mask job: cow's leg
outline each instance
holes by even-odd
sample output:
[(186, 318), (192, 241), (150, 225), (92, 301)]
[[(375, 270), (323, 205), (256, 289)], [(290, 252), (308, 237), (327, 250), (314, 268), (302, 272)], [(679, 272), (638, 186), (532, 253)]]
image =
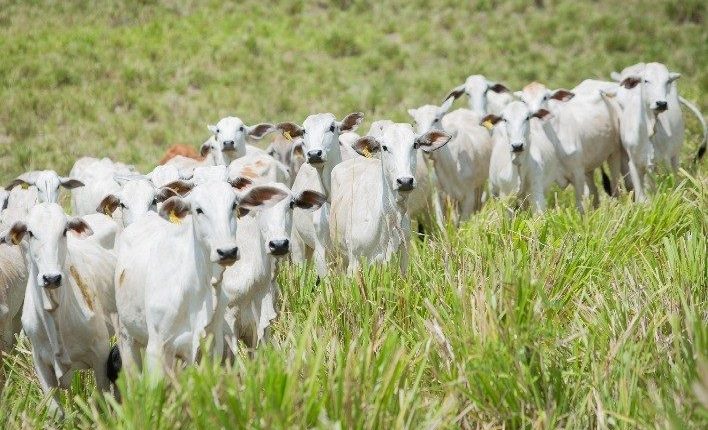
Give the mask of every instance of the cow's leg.
[(291, 259), (293, 263), (298, 264), (305, 262), (307, 259), (306, 250), (306, 246), (304, 242), (300, 236), (297, 232), (293, 227), (291, 235)]
[(629, 166), (630, 160), (629, 156), (627, 152), (623, 150), (621, 158), (621, 172), (623, 179), (625, 183), (626, 192), (630, 192), (634, 190), (634, 186), (632, 182), (631, 174)]
[(674, 175), (676, 175), (678, 173), (679, 167), (679, 159), (678, 155), (675, 155), (670, 158), (670, 164)]
[(91, 366), (94, 372), (96, 383), (98, 389), (105, 393), (110, 391), (111, 383), (108, 377), (108, 362), (110, 349), (106, 348), (104, 352), (102, 347), (101, 353), (97, 354), (94, 362)]
[(608, 163), (610, 178), (610, 182), (611, 194), (614, 198), (619, 196), (619, 180), (622, 173), (622, 152), (617, 152), (608, 157)]
[(477, 200), (477, 196), (475, 190), (469, 194), (463, 200), (459, 202), (459, 215), (458, 224), (468, 220), (475, 211), (475, 208)]
[(146, 372), (156, 379), (161, 379), (165, 372), (165, 370), (168, 366), (167, 360), (168, 354), (166, 350), (166, 344), (158, 332), (150, 329), (148, 335), (148, 340), (145, 353), (146, 355), (145, 360)]
[(118, 324), (118, 335), (117, 342), (120, 353), (123, 371), (130, 372), (139, 371), (141, 367), (140, 348), (131, 336), (126, 331), (124, 327), (122, 327), (119, 319)]
[(51, 393), (49, 398), (48, 407), (50, 414), (61, 420), (64, 416), (64, 412), (58, 400), (57, 392), (52, 392), (53, 388), (55, 390), (59, 387), (59, 383), (54, 372), (52, 365), (44, 362), (39, 355), (35, 352), (33, 347), (33, 352), (32, 352), (35, 370), (42, 390), (45, 395)]
[(635, 195), (634, 196), (635, 201), (642, 202), (646, 200), (646, 197), (644, 193), (643, 178), (644, 180), (644, 171), (645, 169), (636, 165), (632, 157), (630, 155), (630, 159), (628, 164), (630, 176), (634, 190)]
[(533, 206), (533, 212), (537, 214), (543, 213), (546, 209), (546, 201), (543, 186), (540, 181), (536, 181), (532, 186), (531, 195), (526, 198), (530, 199)]
[(586, 181), (590, 194), (592, 197), (592, 203), (594, 208), (597, 209), (599, 205), (599, 195), (597, 186), (594, 179), (594, 171), (586, 172)]
[(581, 214), (584, 214), (584, 210), (583, 201), (585, 190), (586, 183), (585, 178), (585, 174), (578, 168), (573, 174), (573, 184), (575, 191), (575, 196), (576, 206), (578, 210)]
[(315, 264), (315, 268), (319, 276), (322, 277), (326, 276), (328, 273), (328, 266), (327, 261), (326, 250), (325, 246), (321, 243), (317, 243), (313, 252), (313, 259)]

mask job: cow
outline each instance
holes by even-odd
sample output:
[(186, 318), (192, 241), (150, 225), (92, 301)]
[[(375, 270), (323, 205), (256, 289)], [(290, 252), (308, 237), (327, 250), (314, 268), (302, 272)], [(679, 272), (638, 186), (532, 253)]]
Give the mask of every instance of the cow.
[(287, 196), (279, 189), (266, 186), (256, 186), (239, 195), (228, 182), (220, 181), (195, 185), (185, 197), (172, 196), (162, 204), (158, 214), (149, 213), (126, 228), (118, 240), (115, 278), (119, 328), (118, 340), (123, 366), (127, 369), (136, 369), (140, 363), (139, 351), (145, 349), (147, 370), (158, 375), (173, 365), (175, 358), (188, 364), (196, 361), (201, 341), (207, 336), (214, 336), (214, 354), (223, 353), (223, 318), (225, 306), (220, 279), (224, 269), (239, 259), (239, 250), (235, 239), (237, 223), (236, 212), (240, 209), (255, 210), (271, 206)]
[(287, 185), (292, 187), (292, 182), (297, 175), (301, 166), (305, 161), (302, 145), (302, 137), (293, 138), (282, 133), (278, 133), (272, 142), (266, 149), (266, 153), (287, 167), (291, 182)]
[(69, 176), (78, 180), (85, 184), (83, 187), (79, 187), (71, 189), (72, 212), (78, 216), (82, 216), (93, 214), (95, 209), (104, 197), (108, 195), (117, 193), (121, 186), (114, 180), (114, 176), (128, 176), (138, 174), (133, 166), (128, 165), (105, 158), (99, 159), (91, 157), (81, 157), (74, 163)]
[(72, 189), (84, 186), (84, 183), (77, 179), (69, 177), (62, 177), (52, 170), (44, 170), (42, 171), (34, 171), (23, 173), (14, 180), (6, 187), (6, 191), (10, 191), (17, 186), (23, 186), (34, 187), (39, 191), (37, 192), (38, 202), (58, 202), (60, 187), (68, 189)]
[(278, 182), (289, 186), (292, 182), (289, 168), (278, 160), (267, 153), (259, 153), (253, 152), (232, 161), (228, 167), (228, 177), (233, 178), (242, 177), (261, 182)]
[(447, 98), (441, 106), (426, 105), (416, 109), (409, 109), (408, 113), (415, 120), (417, 133), (422, 134), (432, 130), (445, 131), (453, 136), (452, 140), (440, 150), (429, 154), (434, 164), (436, 178), (440, 189), (457, 203), (459, 212), (459, 220), (464, 221), (481, 208), (484, 190), (488, 175), (491, 152), (491, 135), (487, 129), (479, 125), (482, 117), (468, 109), (458, 109), (448, 114), (454, 98)]
[(456, 99), (464, 95), (469, 96), (469, 109), (482, 118), (489, 113), (498, 115), (504, 107), (514, 99), (510, 91), (507, 87), (500, 83), (491, 81), (482, 75), (472, 75), (467, 78), (465, 82), (452, 90), (446, 97), (445, 100), (452, 99)]
[(546, 195), (551, 185), (556, 184), (564, 188), (568, 183), (557, 155), (554, 143), (544, 129), (544, 122), (552, 116), (545, 108), (534, 110), (522, 101), (513, 101), (503, 109), (501, 115), (487, 115), (483, 120), (483, 124), (490, 124), (496, 127), (493, 134), (493, 148), (489, 171), (490, 187), (494, 195), (509, 195), (516, 194), (523, 204), (531, 202), (534, 213), (540, 213), (546, 209)]
[[(410, 124), (387, 124), (377, 136), (366, 136), (359, 139), (353, 144), (356, 151), (365, 156), (346, 161), (336, 166), (332, 172), (330, 235), (336, 257), (341, 259), (349, 275), (355, 273), (360, 266), (360, 260), (365, 259), (371, 262), (386, 262), (395, 255), (399, 255), (401, 272), (406, 272), (408, 262), (407, 245), (410, 233), (410, 220), (407, 210), (406, 198), (417, 186), (415, 176), (418, 148), (428, 152), (438, 150), (450, 141), (451, 135), (435, 129), (422, 134), (416, 134)], [(369, 158), (365, 155), (381, 152), (381, 159)]]
[[(108, 319), (101, 302), (100, 291), (113, 289), (114, 259), (110, 252), (91, 241), (81, 239), (91, 234), (90, 227), (80, 218), (67, 218), (62, 208), (56, 203), (40, 203), (32, 208), (24, 222), (19, 221), (1, 238), (0, 242), (21, 246), (28, 269), (27, 283), (21, 320), (23, 329), (32, 346), (32, 355), (36, 373), (43, 391), (48, 394), (52, 388), (69, 388), (74, 370), (88, 368), (93, 370), (98, 388), (105, 392), (111, 387), (106, 368), (110, 347), (110, 333)], [(49, 407), (59, 415), (63, 414), (55, 393), (50, 398)]]
[(293, 183), (292, 191), (297, 194), (309, 189), (323, 194), (328, 197), (328, 201), (315, 211), (304, 211), (296, 208), (293, 215), (292, 251), (292, 260), (297, 263), (313, 258), (318, 276), (325, 276), (328, 271), (328, 264), (330, 240), (329, 231), (329, 199), (331, 195), (331, 173), (334, 167), (342, 161), (339, 137), (341, 133), (355, 130), (363, 119), (363, 112), (349, 113), (342, 121), (337, 121), (333, 114), (329, 113), (314, 114), (307, 117), (301, 126), (291, 122), (277, 124), (277, 129), (293, 138), (302, 137), (303, 152), (307, 163), (302, 165)]
[(20, 331), (22, 327), (21, 320), (21, 313), (27, 281), (27, 271), (23, 256), (19, 248), (8, 244), (0, 244), (0, 356), (4, 353), (8, 353), (14, 345), (15, 341), (15, 337)]

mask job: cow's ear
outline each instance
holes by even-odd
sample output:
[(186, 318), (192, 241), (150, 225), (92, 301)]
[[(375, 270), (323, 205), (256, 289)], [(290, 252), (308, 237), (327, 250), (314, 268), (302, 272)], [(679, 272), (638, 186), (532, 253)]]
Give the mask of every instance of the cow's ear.
[(239, 200), (238, 205), (239, 207), (251, 210), (271, 207), (279, 202), (290, 194), (277, 187), (264, 185), (265, 186), (256, 186), (251, 188), (243, 194)]
[(309, 190), (305, 190), (293, 200), (293, 206), (303, 209), (310, 210), (316, 210), (320, 208), (326, 201), (326, 197), (324, 194), (314, 191)]
[(301, 142), (294, 144), (292, 150), (292, 155), (296, 157), (298, 157), (304, 159), (304, 152), (303, 147)]
[(109, 216), (117, 209), (120, 204), (120, 200), (116, 195), (110, 194), (103, 198), (96, 209), (96, 212), (105, 214)]
[(572, 92), (564, 89), (559, 89), (554, 92), (550, 97), (550, 99), (561, 101), (565, 102), (570, 100), (576, 95)]
[(286, 138), (286, 139), (290, 140), (293, 138), (302, 136), (304, 133), (304, 129), (298, 125), (292, 122), (284, 122), (276, 124), (276, 129), (280, 131)]
[(430, 131), (416, 138), (414, 143), (415, 148), (420, 148), (424, 151), (429, 153), (440, 148), (449, 142), (452, 136), (444, 131)]
[(613, 71), (610, 75), (612, 80), (617, 81), (615, 82), (619, 82), (622, 80), (621, 77), (620, 73)]
[(253, 184), (253, 181), (246, 177), (241, 176), (231, 179), (227, 180), (233, 188), (239, 191), (241, 191)]
[(480, 123), (480, 125), (481, 125), (489, 129), (490, 129), (500, 121), (501, 121), (502, 117), (497, 115), (491, 114), (489, 114), (484, 117)]
[(249, 137), (253, 138), (258, 140), (273, 132), (278, 129), (272, 124), (266, 123), (262, 123), (254, 126), (247, 127), (247, 132)]
[(182, 197), (187, 194), (193, 189), (194, 185), (193, 181), (186, 180), (177, 180), (167, 184), (162, 187), (165, 188), (169, 188), (173, 190)]
[(532, 117), (540, 119), (548, 119), (552, 117), (552, 114), (547, 110), (543, 108), (539, 109), (531, 115)]
[(365, 157), (370, 157), (374, 153), (381, 151), (381, 145), (377, 139), (371, 136), (364, 136), (359, 138), (352, 144), (352, 148), (359, 154)]
[(338, 125), (340, 132), (354, 131), (361, 123), (363, 121), (364, 115), (362, 112), (355, 112), (347, 115), (342, 121), (338, 123)]
[(73, 217), (67, 222), (66, 231), (72, 231), (79, 237), (84, 238), (92, 235), (93, 231), (90, 227), (82, 218), (78, 217)]
[(21, 221), (16, 221), (13, 225), (4, 235), (0, 236), (0, 243), (4, 243), (14, 245), (19, 245), (23, 239), (27, 231), (27, 225)]
[(455, 100), (454, 98), (447, 98), (442, 104), (438, 110), (438, 116), (441, 116), (445, 114), (449, 111), (452, 106), (452, 105)]
[(675, 81), (681, 77), (681, 73), (671, 72), (669, 74), (669, 78), (668, 82), (671, 83)]
[(217, 133), (218, 127), (217, 129), (216, 125), (207, 125), (208, 130), (213, 134), (216, 135)]
[(161, 187), (156, 194), (156, 201), (159, 203), (163, 202), (171, 197), (178, 196), (180, 196), (178, 192), (177, 191), (166, 186), (165, 187)]
[(630, 76), (621, 81), (620, 84), (622, 86), (626, 89), (632, 89), (636, 87), (640, 82), (641, 84), (642, 78), (640, 77), (634, 76)]
[(446, 96), (444, 100), (445, 101), (451, 98), (454, 100), (458, 99), (460, 97), (465, 94), (465, 85), (463, 84), (459, 86), (450, 91)]
[(203, 158), (207, 156), (211, 151), (213, 147), (211, 143), (211, 139), (207, 140), (209, 141), (203, 143), (200, 148), (200, 156)]
[(77, 179), (67, 177), (63, 177), (59, 179), (62, 186), (68, 189), (72, 189), (80, 187), (82, 187), (86, 184)]
[(176, 197), (171, 197), (164, 201), (159, 211), (159, 215), (163, 218), (173, 223), (179, 224), (189, 213), (190, 209), (190, 203), (180, 197)]
[(490, 83), (489, 90), (493, 91), (497, 93), (505, 93), (503, 92), (509, 93), (511, 92), (507, 87), (502, 84), (498, 83)]
[(32, 184), (20, 178), (16, 178), (5, 187), (5, 191), (10, 191), (14, 188), (18, 186), (28, 186), (32, 185)]

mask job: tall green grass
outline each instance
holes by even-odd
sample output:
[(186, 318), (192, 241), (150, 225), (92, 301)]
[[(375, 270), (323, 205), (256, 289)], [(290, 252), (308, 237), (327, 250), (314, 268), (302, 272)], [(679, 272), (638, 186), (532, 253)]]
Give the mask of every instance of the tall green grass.
[[(705, 162), (659, 181), (659, 190), (648, 204), (633, 204), (626, 195), (617, 200), (603, 199), (600, 208), (581, 216), (575, 211), (571, 191), (559, 191), (551, 198), (558, 206), (539, 217), (523, 212), (509, 218), (506, 202), (492, 201), (470, 221), (413, 243), (409, 274), (401, 276), (395, 266), (367, 268), (353, 278), (331, 276), (318, 285), (311, 269), (286, 266), (280, 278), (282, 301), (270, 342), (256, 352), (240, 351), (234, 363), (225, 366), (208, 361), (175, 373), (159, 384), (140, 378), (121, 378), (122, 404), (96, 394), (90, 374), (77, 375), (69, 392), (59, 393), (68, 415), (62, 424), (49, 417), (32, 368), (26, 338), (1, 362), (0, 427), (5, 428), (303, 428), (708, 428), (708, 177)], [(368, 121), (383, 117), (407, 121), (406, 108), (436, 101), (471, 73), (483, 73), (514, 88), (537, 78), (553, 87), (572, 87), (585, 77), (608, 77), (609, 72), (639, 61), (658, 59), (681, 73), (680, 92), (706, 110), (705, 3), (677, 1), (645, 2), (397, 1), (374, 4), (362, 1), (210, 2), (0, 2), (0, 179), (6, 181), (23, 170), (52, 167), (66, 174), (77, 155), (108, 155), (148, 170), (170, 143), (198, 144), (206, 137), (206, 124), (230, 113), (250, 122), (297, 120), (314, 111), (366, 111)], [(700, 138), (696, 121), (687, 115), (688, 129), (684, 160), (690, 159)]]

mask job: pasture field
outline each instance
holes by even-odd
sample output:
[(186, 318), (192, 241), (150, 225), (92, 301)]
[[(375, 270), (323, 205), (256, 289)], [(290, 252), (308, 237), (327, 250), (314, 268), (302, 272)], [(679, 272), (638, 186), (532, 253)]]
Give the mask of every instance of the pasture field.
[[(359, 428), (647, 428), (708, 429), (708, 162), (691, 163), (702, 134), (697, 121), (687, 112), (687, 139), (678, 176), (661, 174), (650, 204), (634, 204), (626, 194), (617, 200), (604, 198), (599, 208), (581, 217), (574, 208), (572, 190), (558, 190), (551, 198), (558, 205), (539, 217), (524, 212), (508, 218), (506, 201), (491, 201), (471, 221), (413, 242), (409, 274), (401, 277), (396, 266), (367, 268), (354, 278), (331, 276), (317, 286), (313, 269), (289, 267), (281, 278), (280, 316), (273, 328), (271, 341), (255, 352), (241, 351), (232, 366), (206, 361), (170, 376), (163, 382), (121, 378), (122, 404), (96, 394), (90, 376), (79, 373), (62, 399), (68, 416), (62, 424), (49, 418), (34, 372), (26, 338), (0, 364), (0, 428)], [(311, 112), (365, 112), (364, 131), (373, 119), (409, 120), (405, 109), (442, 101), (446, 93), (472, 73), (481, 73), (516, 90), (534, 79), (555, 87), (571, 88), (585, 78), (609, 78), (610, 72), (641, 61), (660, 61), (681, 74), (679, 93), (708, 112), (708, 33), (705, 20), (708, 7), (703, 0), (548, 1), (443, 0), (337, 1), (123, 1), (0, 1), (0, 180), (4, 184), (25, 170), (52, 168), (65, 175), (80, 155), (110, 156), (148, 171), (171, 143), (198, 145), (208, 137), (206, 125), (231, 114), (248, 122), (301, 120)]]

